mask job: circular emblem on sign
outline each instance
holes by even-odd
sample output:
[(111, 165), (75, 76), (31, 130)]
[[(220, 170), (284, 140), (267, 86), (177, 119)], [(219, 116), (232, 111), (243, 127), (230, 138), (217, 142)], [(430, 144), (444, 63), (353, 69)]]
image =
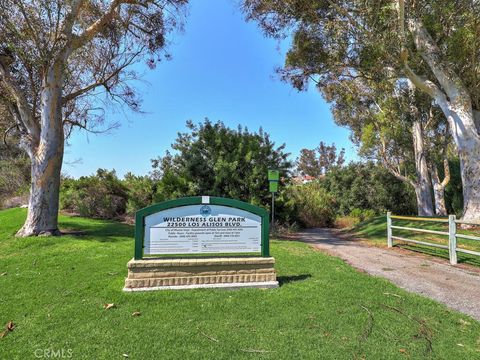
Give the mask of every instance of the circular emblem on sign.
[(210, 207), (211, 206), (205, 205), (200, 208), (200, 214), (204, 217), (206, 217), (210, 215), (212, 211)]

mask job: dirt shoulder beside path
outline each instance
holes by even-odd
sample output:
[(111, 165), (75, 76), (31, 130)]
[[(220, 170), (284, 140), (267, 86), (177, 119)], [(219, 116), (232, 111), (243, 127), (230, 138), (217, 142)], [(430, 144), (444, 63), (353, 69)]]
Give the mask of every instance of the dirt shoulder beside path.
[(427, 296), (444, 304), (451, 308), (469, 315), (480, 321), (480, 269), (466, 266), (452, 266), (447, 261), (395, 248), (389, 249), (369, 246), (361, 242), (347, 239), (344, 236), (340, 237), (337, 231), (329, 229), (311, 229), (298, 233), (298, 240), (310, 244), (319, 249), (341, 258), (354, 267), (375, 276), (379, 276), (387, 279), (404, 289)]

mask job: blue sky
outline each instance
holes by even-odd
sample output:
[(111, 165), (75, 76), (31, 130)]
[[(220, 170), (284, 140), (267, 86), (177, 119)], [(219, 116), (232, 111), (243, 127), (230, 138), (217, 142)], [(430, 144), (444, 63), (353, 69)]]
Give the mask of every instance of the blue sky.
[(191, 0), (184, 33), (175, 34), (169, 49), (173, 59), (162, 63), (154, 70), (144, 69), (144, 83), (137, 84), (143, 99), (143, 110), (146, 114), (123, 113), (111, 111), (107, 113), (110, 120), (118, 120), (123, 125), (109, 134), (97, 135), (78, 132), (73, 135), (66, 150), (63, 172), (75, 177), (93, 174), (97, 168), (115, 169), (121, 177), (129, 171), (139, 175), (146, 174), (151, 170), (150, 159), (163, 155), (174, 141), (178, 132), (186, 131), (185, 122), (189, 119), (199, 123), (206, 117), (213, 121), (222, 120), (226, 125), (236, 128), (239, 123), (254, 132), (261, 126), (277, 144), (286, 143), (286, 149), (295, 159), (302, 148), (315, 148), (321, 140), (346, 148), (347, 161), (356, 159), (356, 150), (348, 138), (348, 130), (335, 126), (328, 106), (313, 86), (306, 92), (299, 92), (277, 78), (273, 69), (282, 65), (288, 44), (279, 44), (274, 40), (265, 38), (255, 23), (246, 23), (241, 12), (236, 5), (237, 0)]

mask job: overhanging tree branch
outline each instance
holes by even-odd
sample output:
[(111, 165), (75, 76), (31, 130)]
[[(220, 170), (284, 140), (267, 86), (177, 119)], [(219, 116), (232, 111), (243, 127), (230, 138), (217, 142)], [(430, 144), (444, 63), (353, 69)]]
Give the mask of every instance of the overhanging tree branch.
[(466, 98), (470, 100), (470, 96), (464, 87), (460, 78), (449, 67), (444, 65), (440, 55), (440, 50), (422, 23), (419, 19), (409, 19), (408, 26), (416, 47), (419, 53), (429, 66), (438, 81), (448, 96), (453, 101), (459, 97)]
[(100, 86), (104, 86), (107, 87), (108, 82), (112, 79), (119, 75), (125, 68), (131, 65), (134, 61), (143, 51), (143, 47), (134, 54), (125, 62), (120, 66), (108, 75), (97, 81), (73, 92), (63, 97), (63, 104), (64, 104)]
[(14, 82), (11, 78), (8, 70), (4, 64), (0, 62), (0, 80), (3, 84), (5, 89), (8, 91), (15, 101), (19, 115), (19, 119), (27, 130), (30, 136), (33, 143), (37, 143), (40, 138), (40, 129), (38, 124), (33, 117), (29, 104), (23, 93), (20, 89)]
[(403, 182), (409, 183), (412, 187), (416, 188), (418, 186), (414, 181), (407, 177), (401, 174), (400, 169), (400, 167), (397, 163), (397, 170), (395, 167), (389, 159), (387, 155), (386, 148), (386, 144), (384, 140), (381, 140), (381, 144), (380, 153), (382, 161), (382, 162), (391, 173), (393, 175), (397, 178)]
[(116, 15), (116, 12), (119, 6), (123, 4), (141, 5), (140, 1), (134, 0), (113, 0), (108, 7), (107, 11), (99, 18), (92, 24), (86, 28), (82, 34), (72, 40), (72, 46), (73, 50), (80, 48), (93, 38), (97, 34), (102, 31), (107, 24), (113, 20)]

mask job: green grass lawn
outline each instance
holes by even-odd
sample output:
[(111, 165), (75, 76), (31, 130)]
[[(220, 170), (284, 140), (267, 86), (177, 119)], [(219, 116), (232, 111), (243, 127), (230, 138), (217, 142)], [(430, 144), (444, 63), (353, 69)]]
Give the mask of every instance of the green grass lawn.
[[(61, 216), (61, 228), (87, 231), (85, 236), (46, 237), (19, 239), (12, 236), (21, 225), (25, 215), (23, 209), (0, 211), (0, 326), (12, 320), (17, 327), (0, 340), (0, 359), (34, 359), (48, 351), (62, 351), (72, 359), (124, 359), (124, 353), (131, 359), (407, 359), (480, 359), (480, 323), (426, 298), (405, 292), (385, 280), (360, 273), (337, 258), (320, 253), (302, 243), (273, 241), (271, 250), (276, 259), (281, 288), (271, 290), (245, 289), (235, 291), (217, 290), (168, 291), (134, 293), (122, 293), (127, 262), (133, 255), (133, 227), (112, 222)], [(107, 310), (103, 309), (105, 303), (114, 303), (117, 307)], [(131, 316), (135, 312), (140, 312), (141, 316)]]
[[(372, 245), (379, 246), (387, 246), (387, 235), (386, 216), (380, 216), (359, 223), (350, 229), (345, 230), (351, 232), (364, 239)], [(434, 243), (448, 245), (448, 236), (421, 233), (404, 230), (393, 229), (393, 235), (411, 239)], [(411, 221), (393, 219), (393, 225), (418, 228), (448, 232), (448, 224), (442, 223)], [(400, 244), (403, 248), (448, 259), (448, 250), (441, 249), (415, 244), (409, 244), (395, 240), (393, 244)], [(480, 252), (480, 241), (468, 240), (457, 238), (457, 247)], [(480, 256), (458, 253), (457, 254), (459, 263), (465, 263), (473, 265), (480, 266)], [(457, 226), (457, 233), (466, 234), (480, 237), (480, 232), (478, 229), (468, 230), (461, 229)]]

